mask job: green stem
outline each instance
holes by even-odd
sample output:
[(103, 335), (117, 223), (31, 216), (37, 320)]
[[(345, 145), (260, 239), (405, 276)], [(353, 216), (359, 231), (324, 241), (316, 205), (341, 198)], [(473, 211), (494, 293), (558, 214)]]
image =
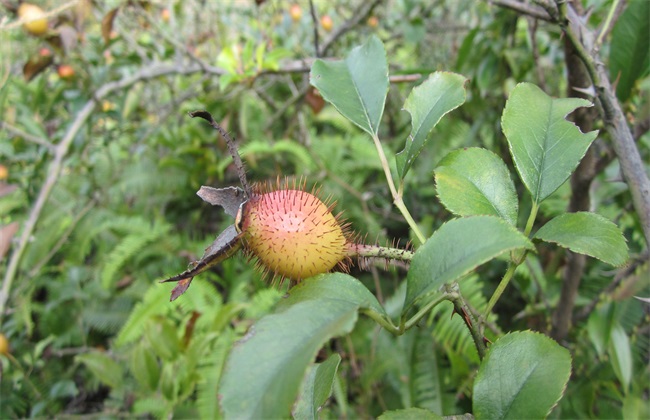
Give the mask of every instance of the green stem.
[(450, 300), (450, 297), (448, 293), (443, 293), (436, 296), (436, 298), (432, 300), (422, 307), (416, 314), (403, 324), (402, 328), (403, 332), (411, 328), (415, 325), (434, 307), (440, 303), (445, 300)]
[(377, 135), (373, 133), (372, 137), (379, 156), (382, 167), (395, 205), (400, 211), (414, 233), (420, 242), (424, 243), (426, 239), (422, 233), (402, 200), (402, 188), (397, 192), (388, 161), (381, 145), (381, 143)]
[(362, 309), (359, 311), (375, 321), (385, 329), (391, 333), (395, 335), (400, 335), (404, 333), (404, 330), (400, 327), (395, 326), (389, 318), (373, 310), (369, 309)]
[(395, 198), (394, 203), (400, 211), (413, 231), (416, 236), (422, 245), (426, 240), (426, 239), (420, 230), (404, 203), (400, 194), (399, 196)]
[(604, 38), (607, 34), (612, 23), (615, 13), (619, 6), (620, 0), (614, 0), (610, 8), (609, 12), (603, 25), (601, 29), (598, 37), (596, 41), (596, 46), (599, 47), (602, 43)]
[(539, 208), (538, 204), (533, 199), (533, 201), (530, 214), (525, 228), (524, 235), (529, 236), (534, 224)]
[[(527, 252), (528, 251), (524, 250), (520, 252), (513, 252), (511, 261), (506, 272), (489, 301), (484, 314), (484, 318), (486, 322), (492, 309), (503, 293), (513, 276), (517, 268), (525, 259)], [(524, 234), (528, 237), (532, 230), (539, 208), (538, 203), (533, 199), (531, 210), (525, 229)]]
[(502, 279), (489, 301), (484, 314), (484, 319), (487, 320), (492, 309), (501, 296), (505, 290), (511, 279), (518, 265), (518, 264), (511, 262), (507, 270)]

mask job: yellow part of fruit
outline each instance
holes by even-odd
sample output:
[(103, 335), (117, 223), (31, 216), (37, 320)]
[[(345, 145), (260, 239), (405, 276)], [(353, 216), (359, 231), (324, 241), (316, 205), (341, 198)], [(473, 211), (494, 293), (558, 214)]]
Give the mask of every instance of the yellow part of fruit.
[(37, 36), (45, 34), (48, 29), (48, 20), (44, 17), (45, 13), (41, 8), (35, 5), (27, 3), (22, 3), (18, 9), (18, 16), (26, 22), (23, 25), (24, 29), (31, 34)]
[(280, 276), (294, 280), (299, 280), (329, 271), (346, 258), (346, 237), (339, 222), (327, 206), (315, 195), (300, 190), (283, 189), (276, 191), (256, 195), (243, 207), (241, 217), (241, 229), (244, 233), (247, 247), (267, 270)]

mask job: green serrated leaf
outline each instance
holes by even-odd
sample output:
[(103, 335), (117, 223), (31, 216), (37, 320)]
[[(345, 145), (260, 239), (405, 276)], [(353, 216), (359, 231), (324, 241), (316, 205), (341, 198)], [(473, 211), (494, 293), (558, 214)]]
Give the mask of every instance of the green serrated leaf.
[(538, 230), (533, 238), (554, 243), (578, 253), (588, 255), (615, 266), (621, 266), (628, 258), (628, 248), (623, 234), (615, 224), (598, 214), (587, 212), (580, 212), (576, 213), (567, 213), (553, 218)]
[(298, 302), (281, 313), (266, 316), (254, 325), (243, 339), (234, 346), (224, 369), (219, 394), (222, 409), (226, 417), (249, 418), (283, 418), (289, 415), (307, 367), (323, 344), (333, 337), (349, 333), (356, 323), (358, 306), (352, 303), (340, 300), (322, 299)]
[(373, 136), (377, 134), (383, 112), (389, 85), (387, 60), (383, 44), (376, 36), (372, 36), (362, 45), (353, 49), (344, 61), (330, 61), (316, 60), (312, 67), (310, 74), (310, 83), (319, 90), (324, 99), (331, 103), (340, 113), (362, 129)]
[(517, 170), (523, 182), (532, 195), (535, 202), (540, 203), (564, 183), (575, 169), (590, 145), (597, 135), (597, 131), (582, 133), (578, 127), (565, 119), (566, 115), (580, 107), (592, 106), (587, 100), (576, 98), (553, 99), (538, 87), (529, 83), (520, 83), (512, 91), (502, 115), (502, 126)]
[(74, 360), (78, 363), (82, 363), (102, 382), (114, 389), (119, 389), (123, 383), (122, 379), (123, 373), (121, 365), (119, 364), (108, 355), (98, 351), (90, 351), (92, 352), (77, 355)]
[(616, 95), (623, 102), (628, 100), (635, 82), (641, 77), (648, 74), (650, 67), (650, 14), (650, 3), (646, 0), (635, 0), (629, 2), (625, 10), (616, 23), (612, 32), (612, 39), (610, 49), (610, 80), (616, 80)]
[(301, 282), (289, 290), (288, 297), (280, 302), (276, 307), (276, 312), (280, 312), (302, 301), (317, 299), (329, 299), (342, 300), (359, 306), (359, 308), (370, 309), (382, 315), (386, 315), (386, 311), (364, 284), (355, 278), (349, 275), (342, 273), (329, 273), (315, 276), (311, 278)]
[(405, 304), (406, 311), (420, 298), (429, 293), (437, 291), (443, 284), (456, 280), (487, 261), (509, 251), (524, 248), (530, 250), (534, 249), (533, 245), (523, 234), (503, 220), (493, 216), (475, 216), (466, 218), (456, 219), (441, 226), (416, 252), (407, 276), (407, 290)]
[(334, 382), (341, 359), (340, 354), (333, 354), (327, 360), (320, 364), (316, 364), (310, 368), (303, 382), (301, 392), (293, 411), (293, 418), (300, 419), (318, 419), (318, 411), (331, 395)]
[(571, 373), (571, 357), (569, 351), (545, 335), (529, 331), (505, 334), (491, 346), (488, 354), (481, 364), (474, 384), (473, 397), (473, 412), (477, 420), (484, 419), (497, 419), (545, 418), (563, 395)]
[(516, 226), (518, 209), (518, 200), (513, 181), (505, 164), (498, 156), (487, 150), (479, 148), (466, 148), (451, 152), (446, 157), (442, 159), (435, 171), (436, 187), (438, 195), (443, 205), (451, 212), (460, 216), (483, 215), (492, 215), (501, 217), (511, 224)]
[(412, 129), (404, 149), (396, 155), (397, 168), (400, 178), (404, 178), (412, 164), (427, 142), (429, 134), (443, 116), (462, 105), (466, 98), (465, 84), (468, 79), (458, 74), (446, 72), (435, 72), (424, 82), (412, 90), (403, 107), (411, 116)]

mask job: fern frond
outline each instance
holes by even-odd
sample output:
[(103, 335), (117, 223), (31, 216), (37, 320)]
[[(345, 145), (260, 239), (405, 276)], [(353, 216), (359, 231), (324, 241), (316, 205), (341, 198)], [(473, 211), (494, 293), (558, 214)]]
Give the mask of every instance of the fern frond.
[(411, 394), (415, 407), (425, 408), (439, 415), (442, 415), (442, 394), (441, 379), (439, 374), (438, 363), (434, 340), (428, 328), (422, 328), (417, 331), (412, 354), (410, 368), (411, 368), (410, 379)]
[(176, 306), (167, 304), (168, 300), (169, 290), (157, 284), (150, 287), (141, 302), (136, 305), (121, 330), (117, 336), (115, 344), (119, 347), (125, 345), (134, 341), (142, 336), (146, 325), (149, 319), (153, 316), (166, 313)]
[(128, 318), (132, 308), (132, 299), (119, 298), (108, 303), (104, 303), (97, 305), (86, 306), (82, 312), (82, 318), (89, 327), (103, 333), (112, 335), (118, 332)]
[(165, 235), (171, 228), (170, 224), (162, 223), (156, 223), (146, 232), (136, 232), (125, 237), (110, 253), (106, 259), (105, 265), (101, 272), (101, 282), (103, 287), (110, 288), (118, 272), (127, 261), (132, 258), (147, 245)]
[(282, 292), (275, 288), (260, 289), (252, 298), (250, 303), (247, 307), (245, 313), (245, 317), (251, 319), (258, 319), (268, 313), (279, 300), (282, 296)]
[(236, 339), (235, 335), (231, 329), (225, 329), (218, 339), (215, 346), (207, 357), (205, 357), (205, 364), (197, 370), (202, 376), (200, 381), (197, 386), (197, 408), (201, 418), (212, 419), (221, 418), (219, 409), (218, 386), (221, 376), (224, 364), (229, 351)]

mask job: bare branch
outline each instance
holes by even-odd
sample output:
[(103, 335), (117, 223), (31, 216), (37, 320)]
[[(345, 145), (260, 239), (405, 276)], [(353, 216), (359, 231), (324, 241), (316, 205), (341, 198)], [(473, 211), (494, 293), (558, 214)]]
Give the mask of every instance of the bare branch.
[(529, 4), (514, 0), (486, 0), (491, 4), (512, 10), (524, 15), (527, 15), (534, 18), (546, 21), (553, 21), (552, 17), (541, 7)]
[(218, 131), (225, 139), (230, 153), (237, 170), (243, 189), (249, 198), (252, 194), (252, 190), (247, 181), (244, 166), (235, 143), (226, 130), (221, 127), (214, 119), (210, 113), (206, 111), (194, 111), (189, 113), (192, 118), (199, 117), (208, 121), (210, 125)]
[(22, 138), (27, 141), (46, 147), (50, 152), (55, 152), (55, 146), (47, 140), (37, 136), (33, 135), (22, 130), (4, 121), (0, 121), (0, 128), (4, 129), (14, 135)]

